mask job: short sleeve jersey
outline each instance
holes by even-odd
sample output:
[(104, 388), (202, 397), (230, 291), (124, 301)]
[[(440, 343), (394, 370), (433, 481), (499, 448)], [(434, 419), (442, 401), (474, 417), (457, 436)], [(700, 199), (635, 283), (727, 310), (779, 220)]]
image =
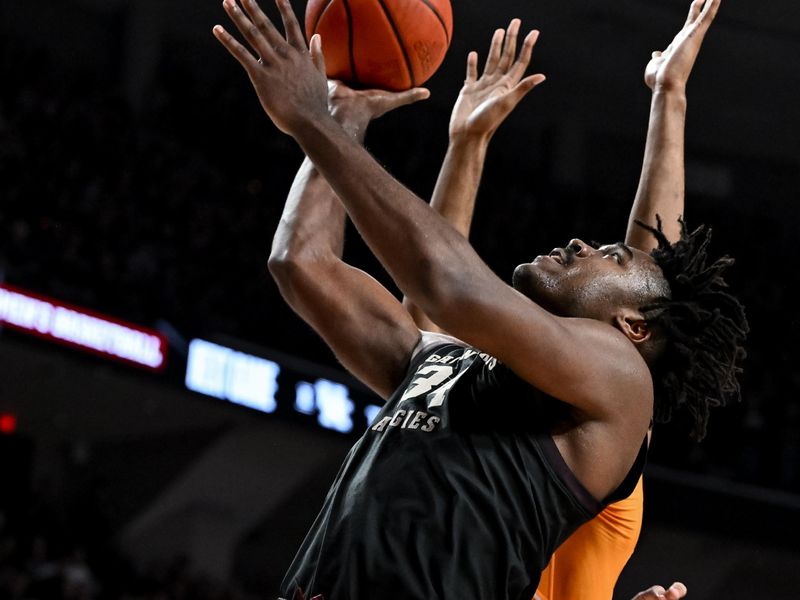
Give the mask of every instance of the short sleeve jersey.
[[(319, 514), (280, 586), (284, 598), (324, 596), (325, 600), (430, 600), (438, 598), (531, 600), (550, 554), (577, 528), (603, 509), (570, 472), (550, 435), (550, 427), (567, 408), (520, 379), (496, 359), (451, 337), (426, 334), (412, 359), (406, 377), (347, 456)], [(632, 468), (633, 485), (642, 469), (641, 459)], [(627, 481), (620, 489), (626, 496), (634, 486)]]

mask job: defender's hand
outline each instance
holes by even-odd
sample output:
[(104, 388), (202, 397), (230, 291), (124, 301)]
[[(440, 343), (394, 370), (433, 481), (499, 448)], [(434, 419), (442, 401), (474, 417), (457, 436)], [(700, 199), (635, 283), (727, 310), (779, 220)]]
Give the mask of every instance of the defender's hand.
[(652, 57), (645, 70), (645, 83), (652, 91), (672, 91), (684, 93), (686, 84), (705, 36), (719, 8), (720, 0), (694, 0), (691, 4), (687, 20), (683, 28), (663, 52), (653, 52)]
[(667, 590), (660, 586), (654, 586), (651, 588), (636, 595), (632, 600), (678, 600), (685, 597), (687, 593), (687, 589), (685, 585), (679, 582), (676, 582)]
[(520, 19), (513, 19), (506, 31), (499, 29), (494, 34), (483, 73), (478, 78), (477, 67), (478, 54), (473, 51), (468, 55), (466, 80), (452, 112), (449, 131), (452, 139), (465, 135), (488, 139), (529, 91), (545, 80), (545, 75), (537, 74), (523, 78), (530, 61), (533, 48), (539, 35), (538, 31), (532, 31), (526, 36), (519, 57), (515, 60), (520, 23)]
[(265, 111), (276, 126), (285, 133), (293, 135), (305, 124), (328, 116), (327, 101), (327, 83), (319, 36), (312, 37), (309, 52), (300, 27), (288, 0), (276, 0), (284, 25), (285, 37), (281, 35), (254, 0), (240, 0), (244, 10), (240, 8), (236, 0), (224, 0), (223, 5), (228, 15), (246, 40), (256, 57), (218, 24), (213, 29), (214, 35), (247, 72)]
[(381, 90), (354, 90), (341, 81), (332, 80), (328, 81), (328, 103), (331, 114), (350, 133), (357, 136), (365, 130), (369, 122), (397, 108), (428, 98), (430, 94), (428, 90), (423, 88), (415, 88), (400, 92), (392, 92)]

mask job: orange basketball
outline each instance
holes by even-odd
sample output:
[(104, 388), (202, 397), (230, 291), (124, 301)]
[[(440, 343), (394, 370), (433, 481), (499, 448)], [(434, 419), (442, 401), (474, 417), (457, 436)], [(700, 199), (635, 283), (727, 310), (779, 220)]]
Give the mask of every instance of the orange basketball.
[(307, 38), (318, 32), (321, 36), (328, 77), (360, 86), (394, 90), (403, 90), (420, 85), (432, 76), (441, 63), (449, 46), (452, 32), (452, 9), (449, 0), (308, 0), (305, 22)]

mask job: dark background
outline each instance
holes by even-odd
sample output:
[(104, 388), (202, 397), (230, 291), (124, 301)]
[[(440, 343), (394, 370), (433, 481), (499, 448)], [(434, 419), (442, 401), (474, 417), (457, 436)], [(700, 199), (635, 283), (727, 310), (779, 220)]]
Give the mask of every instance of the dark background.
[[(39, 563), (56, 565), (59, 574), (90, 570), (96, 583), (88, 597), (190, 597), (251, 594), (269, 598), (315, 513), (351, 439), (214, 403), (180, 390), (186, 338), (219, 336), (336, 366), (330, 351), (285, 305), (266, 273), (266, 256), (287, 190), (303, 155), (264, 116), (244, 74), (210, 35), (210, 28), (226, 19), (219, 2), (132, 0), (0, 0), (0, 280), (170, 333), (173, 353), (166, 373), (154, 376), (115, 367), (6, 332), (0, 334), (0, 410), (19, 415), (19, 433), (2, 438), (6, 479), (0, 582), (27, 580), (28, 597), (59, 597), (72, 591), (31, 591)], [(690, 444), (679, 425), (657, 428), (652, 454), (642, 546), (620, 582), (619, 599), (654, 583), (683, 577), (695, 598), (797, 598), (800, 561), (792, 535), (800, 520), (800, 374), (796, 371), (798, 321), (792, 300), (800, 277), (794, 263), (800, 147), (800, 78), (796, 58), (800, 43), (800, 4), (786, 0), (757, 3), (724, 0), (690, 81), (687, 132), (687, 221), (714, 225), (714, 249), (737, 257), (729, 281), (747, 306), (751, 332), (740, 404), (713, 413), (707, 440)], [(515, 265), (575, 237), (609, 242), (622, 238), (641, 163), (650, 98), (641, 75), (652, 50), (664, 48), (684, 22), (688, 4), (679, 0), (468, 2), (454, 4), (454, 40), (443, 66), (428, 84), (433, 98), (374, 123), (367, 146), (392, 173), (423, 197), (429, 197), (446, 146), (448, 113), (461, 85), (467, 51), (484, 52), (493, 31), (515, 16), (542, 31), (532, 68), (549, 76), (497, 133), (490, 152), (476, 212), (473, 243), (492, 268), (506, 279)], [(221, 478), (220, 466), (236, 462), (245, 480), (269, 479), (256, 489), (223, 502), (198, 482)], [(346, 257), (392, 285), (352, 231)], [(236, 511), (255, 511), (249, 522)]]

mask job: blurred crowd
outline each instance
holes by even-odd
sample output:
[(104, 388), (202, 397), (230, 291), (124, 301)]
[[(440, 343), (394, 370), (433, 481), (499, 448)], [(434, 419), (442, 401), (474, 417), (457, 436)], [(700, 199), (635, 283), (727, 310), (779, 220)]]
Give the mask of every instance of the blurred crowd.
[(48, 499), (40, 493), (30, 498), (31, 504), (21, 511), (12, 509), (7, 513), (0, 510), (0, 600), (257, 600), (229, 586), (212, 582), (193, 572), (188, 561), (180, 558), (167, 565), (152, 566), (145, 570), (136, 567), (117, 552), (102, 514), (88, 509), (64, 508), (64, 497)]
[[(302, 156), (291, 142), (271, 130), (241, 75), (232, 68), (230, 77), (204, 82), (165, 59), (154, 90), (143, 110), (133, 113), (112, 79), (76, 69), (67, 71), (45, 52), (15, 44), (15, 60), (0, 62), (0, 277), (11, 283), (149, 326), (163, 319), (187, 336), (219, 331), (318, 361), (336, 363), (314, 334), (289, 313), (266, 274), (266, 258), (285, 195)], [(790, 314), (789, 288), (798, 274), (770, 271), (755, 254), (763, 240), (741, 239), (739, 232), (720, 237), (739, 261), (733, 279), (746, 304), (753, 329), (743, 388), (744, 402), (712, 417), (708, 441), (697, 447), (669, 429), (657, 435), (653, 451), (655, 462), (800, 492), (800, 379), (797, 348), (771, 342), (772, 317)], [(578, 208), (599, 199), (557, 187), (544, 167), (527, 175), (537, 186), (509, 178), (507, 169), (490, 160), (481, 194), (474, 239), (477, 249), (498, 272), (509, 273), (515, 261), (530, 260), (532, 238), (551, 239), (550, 230), (584, 232), (594, 227), (612, 229), (592, 212)], [(381, 160), (423, 197), (429, 194), (446, 140), (447, 114), (417, 109), (413, 124), (389, 117), (373, 147)], [(49, 572), (69, 588), (69, 581), (95, 581), (77, 546), (54, 555), (47, 539), (27, 536), (3, 539), (3, 566), (15, 564), (29, 586)], [(732, 208), (724, 217), (748, 233), (747, 227), (774, 229), (769, 240), (774, 247), (792, 248), (791, 228), (779, 221), (787, 214), (754, 225)], [(373, 272), (377, 266), (354, 234), (349, 236), (348, 257)], [(624, 223), (627, 205), (603, 213), (607, 222)], [(779, 326), (786, 336), (797, 332), (798, 320), (788, 315)], [(536, 197), (559, 196), (559, 203), (536, 202)], [(500, 198), (508, 210), (486, 209)], [(12, 41), (6, 39), (0, 52), (8, 53)], [(430, 141), (436, 131), (442, 141)]]

